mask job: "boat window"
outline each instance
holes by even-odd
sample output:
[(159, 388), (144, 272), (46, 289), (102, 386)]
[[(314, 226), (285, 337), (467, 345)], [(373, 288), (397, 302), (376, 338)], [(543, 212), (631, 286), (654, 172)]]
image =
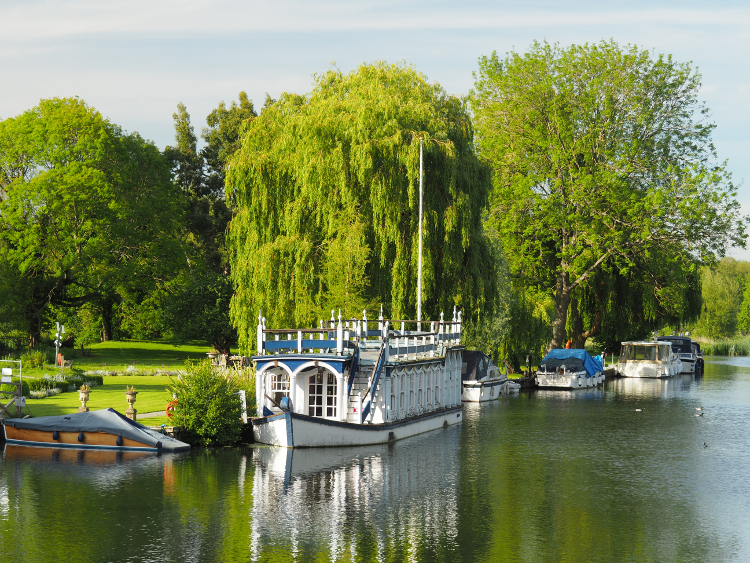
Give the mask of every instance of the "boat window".
[(656, 346), (642, 345), (634, 345), (634, 353), (631, 359), (642, 360), (656, 360)]
[(620, 360), (626, 360), (631, 359), (631, 348), (628, 344), (623, 344), (621, 347), (620, 356)]
[(323, 398), (324, 394), (323, 385), (323, 374), (320, 370), (318, 373), (314, 374), (309, 377), (309, 405), (308, 412), (309, 416), (323, 417)]
[(271, 395), (276, 403), (280, 404), (283, 397), (288, 397), (290, 384), (289, 376), (284, 372), (280, 373), (273, 373), (271, 376)]
[(328, 380), (326, 400), (326, 417), (336, 417), (337, 395), (337, 385), (336, 378), (332, 372), (328, 372)]

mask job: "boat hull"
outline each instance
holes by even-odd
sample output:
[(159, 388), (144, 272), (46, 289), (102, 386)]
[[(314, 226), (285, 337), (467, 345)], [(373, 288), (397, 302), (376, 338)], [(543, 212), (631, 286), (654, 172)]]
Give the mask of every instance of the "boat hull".
[(504, 379), (492, 379), (481, 381), (464, 381), (462, 384), (462, 402), (485, 402), (498, 399), (502, 395), (508, 395), (519, 392), (521, 386), (517, 383)]
[(101, 432), (83, 432), (83, 442), (79, 441), (79, 432), (58, 432), (58, 438), (54, 439), (53, 434), (47, 431), (24, 429), (4, 425), (5, 439), (10, 444), (43, 447), (62, 448), (128, 451), (157, 452), (158, 448), (126, 438), (122, 438), (121, 445), (117, 445), (117, 435)]
[(256, 442), (266, 444), (294, 448), (367, 445), (386, 443), (462, 422), (462, 408), (459, 406), (435, 411), (396, 422), (379, 424), (358, 424), (313, 417), (287, 411), (271, 416), (253, 419), (253, 435)]
[(589, 376), (586, 371), (562, 374), (556, 373), (552, 373), (536, 372), (537, 387), (544, 388), (573, 389), (596, 387), (599, 384), (603, 382), (604, 377), (601, 371), (594, 376)]
[(620, 377), (649, 378), (661, 379), (674, 377), (682, 372), (683, 365), (681, 360), (673, 362), (658, 364), (640, 361), (619, 363), (617, 367), (617, 373)]

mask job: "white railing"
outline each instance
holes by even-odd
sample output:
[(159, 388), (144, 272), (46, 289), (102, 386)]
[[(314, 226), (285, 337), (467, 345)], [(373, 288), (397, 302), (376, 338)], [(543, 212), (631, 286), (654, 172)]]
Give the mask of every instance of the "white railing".
[[(301, 354), (316, 350), (320, 353), (334, 353), (342, 356), (346, 350), (354, 350), (358, 341), (366, 349), (368, 341), (379, 348), (385, 335), (389, 335), (388, 355), (400, 359), (415, 359), (441, 355), (443, 347), (460, 344), (462, 329), (462, 313), (454, 308), (452, 321), (445, 321), (443, 312), (437, 321), (393, 320), (383, 319), (382, 308), (377, 324), (378, 328), (370, 330), (369, 325), (372, 321), (368, 321), (365, 310), (362, 319), (342, 320), (340, 310), (337, 322), (332, 311), (331, 320), (327, 322), (321, 321), (318, 329), (266, 329), (266, 319), (259, 313), (257, 329), (257, 354), (262, 355), (278, 353), (296, 353)], [(417, 331), (407, 330), (407, 325), (416, 324)], [(425, 331), (419, 330), (423, 324), (430, 328)]]

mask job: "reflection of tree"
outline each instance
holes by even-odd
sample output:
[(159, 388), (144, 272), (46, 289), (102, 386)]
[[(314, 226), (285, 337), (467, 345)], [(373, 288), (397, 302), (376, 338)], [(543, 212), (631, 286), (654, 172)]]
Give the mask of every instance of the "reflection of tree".
[(246, 560), (252, 497), (244, 479), (252, 480), (252, 466), (245, 473), (247, 450), (233, 449), (193, 453), (187, 457), (163, 456), (118, 463), (114, 453), (109, 463), (91, 464), (84, 460), (80, 463), (48, 460), (9, 460), (6, 455), (0, 470), (0, 499), (6, 490), (9, 510), (1, 513), (0, 543), (8, 560), (26, 561), (122, 561), (127, 559), (178, 561), (223, 561)]

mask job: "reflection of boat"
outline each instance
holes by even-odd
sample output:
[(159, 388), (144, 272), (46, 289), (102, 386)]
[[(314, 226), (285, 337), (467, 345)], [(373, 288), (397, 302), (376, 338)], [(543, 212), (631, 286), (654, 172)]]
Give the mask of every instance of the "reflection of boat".
[[(252, 420), (255, 442), (290, 447), (343, 446), (384, 443), (461, 422), (461, 361), (463, 350), (461, 343), (461, 314), (454, 311), (453, 320), (428, 322), (400, 321), (400, 330), (392, 329), (389, 322), (380, 317), (377, 330), (369, 330), (367, 319), (353, 321), (331, 320), (329, 327), (300, 330), (270, 330), (265, 328), (265, 319), (259, 318), (257, 348), (260, 354), (252, 358), (256, 365), (256, 395), (261, 416)], [(405, 324), (417, 324), (417, 331), (406, 331)], [(428, 331), (419, 331), (421, 324), (428, 326)]]
[(542, 360), (536, 373), (537, 386), (541, 388), (566, 388), (573, 389), (593, 387), (603, 382), (602, 366), (601, 361), (593, 358), (584, 349), (552, 349)]
[(4, 447), (4, 460), (11, 460), (70, 463), (79, 463), (83, 462), (104, 465), (125, 462), (154, 456), (153, 452), (125, 450), (84, 450), (68, 448), (46, 447), (33, 447), (11, 443), (6, 443)]
[[(289, 560), (374, 560), (372, 545), (364, 545), (350, 533), (355, 521), (367, 531), (367, 537), (378, 544), (379, 560), (402, 560), (387, 557), (381, 550), (393, 542), (409, 542), (408, 537), (426, 521), (435, 529), (436, 541), (458, 537), (458, 485), (456, 480), (461, 462), (459, 432), (455, 427), (425, 435), (408, 438), (398, 447), (386, 444), (355, 447), (294, 449), (262, 446), (254, 448), (252, 459), (254, 466), (250, 543), (250, 561), (272, 559), (286, 553), (297, 554)], [(310, 551), (313, 545), (317, 558)]]
[(182, 451), (190, 449), (189, 445), (130, 420), (112, 408), (102, 410), (65, 415), (23, 419), (3, 419), (3, 426), (7, 443), (29, 446), (80, 449), (92, 449), (134, 451), (163, 451), (167, 452)]
[(674, 377), (682, 371), (682, 362), (678, 354), (672, 352), (671, 342), (657, 341), (642, 341), (638, 342), (622, 342), (621, 350), (617, 367), (617, 374), (623, 377), (668, 378)]
[(467, 402), (483, 402), (498, 399), (500, 395), (506, 395), (519, 392), (521, 386), (517, 383), (509, 380), (497, 367), (488, 356), (478, 351), (464, 351), (462, 367), (462, 401)]
[(689, 337), (675, 336), (662, 336), (657, 338), (657, 341), (664, 342), (670, 342), (672, 346), (672, 351), (678, 355), (682, 363), (682, 367), (681, 371), (684, 373), (694, 373), (696, 369), (697, 357), (696, 351), (694, 350), (692, 341)]

